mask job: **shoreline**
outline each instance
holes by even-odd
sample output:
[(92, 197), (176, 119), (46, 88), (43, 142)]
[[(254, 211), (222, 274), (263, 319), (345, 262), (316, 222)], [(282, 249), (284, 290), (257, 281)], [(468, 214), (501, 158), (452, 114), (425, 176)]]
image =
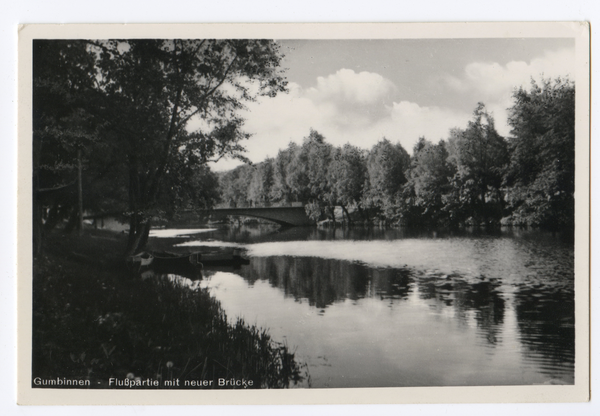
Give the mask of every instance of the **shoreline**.
[[(47, 235), (44, 253), (34, 259), (33, 280), (33, 302), (32, 387), (62, 388), (56, 385), (38, 386), (33, 380), (81, 380), (82, 384), (72, 383), (67, 388), (122, 388), (108, 380), (128, 380), (128, 388), (184, 388), (185, 380), (206, 380), (210, 382), (190, 388), (284, 388), (297, 386), (308, 380), (306, 366), (298, 363), (287, 346), (272, 339), (266, 330), (248, 325), (241, 319), (230, 321), (219, 304), (206, 290), (183, 287), (164, 280), (143, 281), (130, 275), (122, 256), (126, 243), (126, 235), (104, 230), (86, 230), (83, 236), (54, 233)], [(219, 379), (245, 381), (238, 383), (218, 383)], [(157, 381), (143, 386), (144, 380)]]

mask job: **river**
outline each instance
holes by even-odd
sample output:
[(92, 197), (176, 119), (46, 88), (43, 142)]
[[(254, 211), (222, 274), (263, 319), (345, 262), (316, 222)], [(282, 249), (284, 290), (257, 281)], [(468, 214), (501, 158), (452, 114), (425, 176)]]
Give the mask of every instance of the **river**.
[(338, 229), (253, 227), (244, 226), (212, 229), (160, 230), (153, 231), (151, 243), (181, 250), (208, 251), (238, 246), (251, 263), (237, 268), (205, 268), (201, 284), (217, 298), (230, 318), (243, 317), (246, 322), (268, 329), (273, 339), (286, 343), (308, 367), (311, 388), (360, 387), (528, 385), (574, 383), (574, 243), (555, 234), (533, 230), (504, 229), (487, 232), (479, 230), (443, 231), (412, 231), (371, 228)]

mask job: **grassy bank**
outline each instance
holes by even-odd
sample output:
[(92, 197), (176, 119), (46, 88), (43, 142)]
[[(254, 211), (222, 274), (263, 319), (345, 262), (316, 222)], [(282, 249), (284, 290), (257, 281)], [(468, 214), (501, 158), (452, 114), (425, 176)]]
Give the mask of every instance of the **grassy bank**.
[[(152, 380), (151, 388), (194, 388), (190, 380), (214, 381), (203, 388), (283, 388), (307, 382), (306, 369), (297, 362), (287, 346), (272, 340), (266, 331), (246, 324), (241, 319), (234, 323), (228, 319), (217, 301), (205, 290), (178, 286), (167, 280), (153, 279), (143, 281), (130, 275), (121, 256), (126, 242), (123, 235), (93, 230), (83, 236), (55, 234), (47, 236), (44, 254), (34, 261), (33, 292), (33, 376), (45, 380), (67, 379), (90, 380), (90, 388), (114, 388), (114, 380)], [(252, 380), (252, 385), (219, 386), (219, 380)]]

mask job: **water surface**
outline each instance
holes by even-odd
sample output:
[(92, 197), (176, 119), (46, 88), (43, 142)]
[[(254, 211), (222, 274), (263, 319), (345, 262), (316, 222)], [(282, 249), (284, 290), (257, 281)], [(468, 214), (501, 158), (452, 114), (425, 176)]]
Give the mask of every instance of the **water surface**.
[(268, 227), (237, 227), (188, 234), (160, 240), (180, 250), (210, 251), (227, 247), (240, 247), (252, 262), (236, 270), (225, 268), (205, 270), (202, 285), (209, 288), (231, 318), (241, 316), (248, 322), (268, 329), (275, 340), (280, 340), (296, 351), (297, 358), (308, 364), (312, 387), (364, 387), (567, 384), (574, 383), (574, 274), (573, 243), (550, 233), (509, 229), (500, 231), (418, 232), (379, 229), (323, 230), (312, 228), (279, 229)]

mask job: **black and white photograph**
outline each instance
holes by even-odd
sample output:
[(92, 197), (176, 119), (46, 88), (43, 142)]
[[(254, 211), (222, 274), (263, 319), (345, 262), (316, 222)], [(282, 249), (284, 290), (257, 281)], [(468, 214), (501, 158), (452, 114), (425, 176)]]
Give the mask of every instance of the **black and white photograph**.
[(248, 30), (242, 25), (145, 30), (145, 26), (81, 30), (25, 26), (20, 40), (22, 85), (29, 104), (20, 107), (20, 183), (26, 191), (19, 210), (19, 341), (19, 382), (33, 403), (56, 395), (122, 391), (150, 398), (174, 391), (191, 393), (199, 403), (249, 390), (293, 391), (326, 403), (327, 394), (366, 397), (389, 394), (388, 402), (410, 402), (431, 389), (480, 387), (517, 396), (518, 389), (539, 387), (548, 400), (586, 400), (589, 382), (589, 26), (577, 23), (374, 25), (287, 25)]

